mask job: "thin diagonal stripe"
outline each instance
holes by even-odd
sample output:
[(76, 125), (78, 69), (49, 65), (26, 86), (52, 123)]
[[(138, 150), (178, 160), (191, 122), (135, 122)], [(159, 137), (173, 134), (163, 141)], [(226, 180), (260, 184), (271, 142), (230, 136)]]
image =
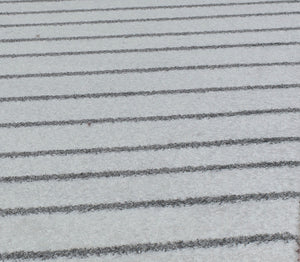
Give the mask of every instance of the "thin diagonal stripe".
[(121, 38), (129, 38), (150, 37), (154, 37), (177, 36), (201, 35), (212, 34), (222, 34), (255, 33), (270, 32), (281, 31), (285, 31), (300, 30), (300, 27), (282, 27), (280, 28), (264, 28), (250, 29), (228, 30), (215, 30), (209, 31), (177, 32), (155, 33), (129, 34), (113, 35), (105, 35), (83, 36), (57, 37), (29, 38), (22, 38), (4, 39), (0, 39), (0, 44), (1, 42), (5, 43), (24, 42), (47, 41), (65, 41), (88, 40), (104, 39)]
[(145, 6), (123, 7), (102, 8), (80, 9), (69, 9), (49, 10), (29, 11), (7, 12), (0, 12), (0, 15), (19, 15), (38, 14), (42, 14), (65, 13), (88, 12), (115, 11), (138, 10), (142, 10), (165, 9), (171, 9), (194, 8), (209, 7), (228, 6), (232, 6), (255, 5), (277, 4), (290, 3), (295, 3), (296, 5), (300, 1), (290, 0), (285, 0), (281, 1), (269, 1), (251, 2), (236, 3), (238, 2), (223, 3), (199, 4), (187, 5), (172, 5), (150, 6)]
[(266, 137), (262, 138), (254, 138), (236, 139), (209, 141), (198, 142), (198, 141), (178, 143), (161, 144), (147, 145), (129, 146), (117, 147), (101, 147), (95, 148), (73, 149), (51, 150), (32, 151), (18, 152), (14, 152), (0, 153), (0, 158), (19, 158), (30, 157), (53, 156), (59, 156), (74, 155), (89, 154), (112, 153), (130, 152), (147, 151), (151, 151), (179, 149), (188, 149), (192, 148), (194, 149), (204, 147), (213, 147), (232, 146), (236, 145), (243, 146), (253, 144), (275, 143), (296, 142), (300, 142), (300, 137)]
[(33, 96), (11, 97), (0, 97), (0, 102), (15, 102), (38, 101), (57, 100), (80, 99), (86, 99), (109, 98), (120, 97), (143, 96), (170, 95), (175, 95), (195, 93), (223, 92), (229, 92), (242, 91), (255, 90), (278, 89), (300, 88), (300, 83), (296, 84), (288, 84), (270, 85), (240, 86), (232, 87), (234, 86), (226, 87), (218, 87), (204, 88), (188, 89), (166, 90), (162, 90), (154, 91), (156, 90), (142, 91), (136, 91), (104, 93), (89, 93), (81, 94), (59, 95), (49, 95)]
[(300, 15), (300, 11), (294, 11), (290, 12), (274, 12), (258, 13), (236, 14), (213, 15), (205, 16), (200, 16), (178, 17), (171, 17), (149, 18), (128, 19), (106, 20), (101, 20), (83, 21), (61, 22), (39, 23), (14, 24), (0, 24), (0, 28), (21, 27), (25, 27), (48, 26), (62, 26), (73, 25), (96, 24), (101, 24), (124, 23), (150, 22), (174, 21), (192, 20), (215, 19), (239, 18), (250, 17), (278, 16)]
[(201, 248), (205, 248), (230, 247), (242, 245), (248, 245), (253, 243), (258, 244), (266, 244), (281, 241), (285, 243), (298, 240), (297, 236), (287, 232), (282, 233), (266, 234), (260, 234), (248, 236), (242, 236), (212, 239), (200, 239), (189, 241), (181, 241), (161, 243), (145, 243), (129, 245), (115, 246), (92, 248), (77, 248), (62, 250), (34, 251), (18, 251), (7, 253), (0, 253), (0, 259), (3, 260), (41, 260), (63, 258), (79, 258), (77, 259), (93, 256), (120, 255), (141, 254), (151, 252), (169, 252), (177, 250)]
[(157, 116), (135, 117), (106, 118), (94, 119), (67, 120), (48, 121), (26, 122), (1, 123), (0, 128), (14, 128), (29, 127), (52, 126), (79, 125), (84, 124), (92, 124), (115, 123), (130, 122), (134, 122), (161, 121), (169, 121), (189, 119), (201, 120), (202, 119), (209, 118), (207, 119), (214, 118), (229, 117), (254, 115), (269, 114), (295, 113), (300, 113), (300, 108), (284, 108), (282, 109), (276, 109), (254, 110), (249, 110), (233, 112), (211, 113), (192, 114), (180, 115)]
[(86, 71), (64, 72), (40, 73), (16, 74), (0, 75), (0, 79), (7, 79), (34, 78), (62, 77), (73, 76), (85, 76), (96, 75), (119, 74), (142, 73), (169, 72), (172, 71), (202, 70), (214, 70), (218, 69), (239, 68), (261, 67), (282, 66), (296, 66), (300, 65), (300, 62), (275, 62), (271, 63), (251, 63), (245, 64), (241, 63), (237, 64), (226, 64), (204, 65), (180, 66), (164, 67), (142, 68), (118, 69), (107, 70), (95, 71)]
[(287, 192), (255, 193), (251, 194), (235, 195), (207, 196), (203, 197), (180, 199), (156, 200), (133, 202), (118, 202), (112, 203), (90, 204), (73, 205), (63, 206), (47, 206), (24, 208), (23, 207), (7, 209), (0, 209), (0, 217), (13, 216), (25, 216), (37, 214), (54, 214), (59, 213), (68, 214), (72, 212), (84, 213), (91, 212), (97, 212), (105, 210), (123, 210), (145, 208), (170, 208), (191, 206), (198, 205), (225, 204), (234, 204), (242, 202), (255, 201), (283, 200), (299, 198), (300, 196), (300, 192), (288, 191)]
[(150, 48), (123, 49), (100, 50), (80, 51), (56, 52), (34, 53), (12, 54), (8, 54), (0, 55), (0, 58), (18, 58), (31, 57), (66, 56), (86, 55), (105, 54), (109, 54), (132, 53), (141, 53), (158, 52), (181, 51), (186, 51), (218, 49), (241, 48), (267, 47), (288, 46), (300, 45), (300, 42), (272, 42), (270, 43), (257, 43), (235, 44), (212, 45), (198, 46), (184, 46), (172, 47)]
[(93, 179), (97, 179), (115, 177), (147, 176), (160, 175), (179, 173), (183, 173), (206, 172), (211, 171), (234, 170), (256, 169), (279, 168), (287, 167), (288, 168), (294, 168), (300, 166), (300, 161), (277, 161), (273, 162), (267, 162), (245, 163), (236, 163), (224, 165), (191, 166), (187, 166), (174, 168), (165, 167), (161, 168), (140, 170), (117, 170), (97, 172), (70, 173), (60, 174), (31, 175), (20, 176), (16, 176), (0, 177), (0, 183), (21, 183), (28, 182), (51, 181), (65, 181), (74, 180), (81, 179), (79, 180)]

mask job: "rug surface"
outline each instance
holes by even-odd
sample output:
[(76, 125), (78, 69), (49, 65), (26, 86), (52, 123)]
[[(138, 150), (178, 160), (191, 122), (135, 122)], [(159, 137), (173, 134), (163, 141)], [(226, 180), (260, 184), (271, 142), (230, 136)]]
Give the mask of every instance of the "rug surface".
[(44, 261), (57, 262), (68, 261), (91, 262), (96, 261), (135, 262), (296, 262), (298, 258), (300, 179), (300, 1), (292, 0), (23, 0), (0, 0), (0, 261)]

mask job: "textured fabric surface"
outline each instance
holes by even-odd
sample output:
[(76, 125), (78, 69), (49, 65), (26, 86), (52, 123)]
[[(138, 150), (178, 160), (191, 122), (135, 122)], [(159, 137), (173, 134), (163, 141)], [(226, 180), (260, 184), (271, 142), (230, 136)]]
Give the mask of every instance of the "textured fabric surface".
[(179, 262), (296, 262), (298, 258), (300, 179), (299, 157), (300, 101), (300, 2), (293, 0), (163, 0), (0, 0), (0, 261), (54, 261)]

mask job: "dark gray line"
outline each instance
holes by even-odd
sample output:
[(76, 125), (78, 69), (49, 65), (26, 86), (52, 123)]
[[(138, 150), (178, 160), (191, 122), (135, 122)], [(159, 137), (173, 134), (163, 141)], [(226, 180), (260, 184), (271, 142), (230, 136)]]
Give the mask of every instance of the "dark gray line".
[(259, 67), (282, 66), (296, 66), (300, 65), (300, 62), (273, 62), (271, 63), (249, 63), (245, 64), (241, 63), (231, 64), (226, 64), (204, 65), (180, 66), (163, 67), (141, 68), (117, 69), (108, 70), (90, 71), (61, 72), (41, 73), (18, 74), (14, 74), (0, 75), (0, 79), (4, 79), (9, 80), (9, 79), (32, 78), (58, 77), (79, 76), (102, 75), (113, 74), (119, 74), (142, 73), (146, 73), (165, 72), (176, 71), (199, 70), (210, 70), (232, 68), (240, 68)]
[(77, 248), (61, 250), (35, 251), (17, 251), (8, 253), (0, 253), (0, 260), (6, 261), (7, 260), (38, 260), (44, 260), (62, 258), (84, 258), (92, 256), (120, 255), (141, 254), (151, 252), (168, 252), (176, 250), (203, 248), (211, 248), (226, 247), (230, 248), (241, 245), (248, 245), (253, 243), (258, 244), (266, 244), (281, 241), (287, 243), (290, 241), (298, 241), (298, 236), (287, 232), (282, 233), (266, 234), (260, 234), (248, 236), (242, 236), (223, 238), (211, 239), (198, 239), (190, 241), (181, 241), (161, 243), (145, 243), (129, 245), (115, 246), (92, 248)]
[(179, 173), (188, 173), (201, 172), (229, 170), (261, 169), (274, 168), (281, 168), (286, 167), (291, 168), (300, 167), (300, 161), (276, 161), (274, 162), (268, 162), (246, 163), (236, 163), (224, 165), (191, 166), (187, 166), (174, 168), (170, 168), (166, 167), (153, 169), (137, 170), (118, 170), (95, 172), (70, 173), (60, 174), (31, 175), (20, 176), (16, 176), (0, 177), (0, 183), (15, 183), (47, 181), (65, 181), (81, 179), (80, 180), (107, 178), (114, 177), (148, 176), (161, 175)]
[(215, 49), (243, 48), (264, 47), (291, 46), (296, 45), (300, 45), (300, 42), (270, 42), (268, 43), (256, 43), (234, 44), (211, 45), (197, 46), (188, 46), (168, 47), (146, 48), (122, 49), (99, 50), (81, 51), (56, 52), (33, 53), (13, 54), (6, 54), (0, 55), (0, 59), (7, 58), (13, 58), (36, 57), (70, 56), (81, 55), (88, 55), (103, 54), (138, 53), (158, 52), (181, 51), (208, 50)]
[(145, 208), (169, 208), (191, 206), (198, 205), (221, 204), (227, 203), (230, 204), (252, 201), (284, 200), (292, 199), (300, 197), (300, 192), (289, 191), (285, 192), (257, 193), (250, 194), (236, 195), (206, 196), (202, 197), (179, 199), (155, 200), (134, 202), (130, 201), (126, 202), (104, 203), (96, 204), (86, 204), (62, 206), (46, 206), (26, 208), (18, 207), (20, 208), (14, 208), (0, 209), (0, 217), (13, 216), (24, 216), (38, 214), (50, 214), (61, 213), (68, 214), (72, 212), (84, 213), (101, 211), (106, 210), (123, 210)]
[(235, 2), (223, 3), (199, 4), (187, 5), (173, 5), (151, 6), (145, 6), (123, 7), (102, 8), (80, 9), (69, 9), (49, 10), (29, 11), (7, 12), (0, 12), (0, 15), (16, 15), (39, 14), (43, 14), (64, 13), (68, 13), (87, 12), (116, 11), (139, 10), (144, 10), (167, 9), (171, 9), (194, 8), (208, 7), (229, 6), (233, 6), (256, 5), (276, 4), (289, 3), (299, 3), (299, 1), (293, 0), (284, 0), (280, 1), (271, 1), (249, 2), (245, 2), (239, 3)]
[(105, 118), (95, 119), (66, 120), (48, 121), (22, 122), (0, 123), (0, 128), (14, 128), (29, 127), (52, 126), (77, 125), (87, 124), (88, 125), (94, 124), (113, 123), (134, 122), (161, 121), (169, 121), (189, 119), (194, 119), (199, 120), (204, 119), (228, 117), (243, 116), (255, 115), (268, 114), (296, 113), (300, 113), (300, 108), (283, 108), (281, 109), (275, 109), (253, 110), (248, 110), (233, 112), (209, 113), (192, 114), (180, 115), (156, 116), (134, 117)]
[(18, 152), (12, 152), (0, 153), (0, 158), (21, 158), (30, 157), (53, 156), (61, 156), (74, 155), (89, 154), (112, 153), (130, 152), (147, 151), (153, 151), (178, 149), (188, 149), (192, 148), (194, 149), (204, 147), (215, 147), (232, 146), (236, 145), (243, 146), (253, 144), (257, 144), (272, 143), (270, 144), (289, 142), (300, 142), (300, 137), (266, 137), (262, 138), (252, 138), (236, 139), (209, 141), (204, 141), (200, 142), (196, 141), (190, 142), (173, 143), (165, 144), (141, 145), (135, 146), (111, 147), (101, 147), (93, 148), (73, 149), (49, 150), (32, 151)]
[(109, 98), (120, 97), (143, 96), (168, 95), (188, 94), (193, 93), (225, 92), (244, 91), (253, 90), (279, 89), (300, 88), (300, 83), (298, 84), (286, 84), (270, 85), (240, 86), (232, 87), (234, 86), (226, 87), (215, 87), (207, 88), (185, 89), (170, 90), (146, 91), (134, 91), (109, 93), (89, 93), (81, 94), (59, 95), (49, 95), (33, 96), (11, 97), (0, 97), (0, 103), (5, 102), (15, 102), (38, 101), (57, 100), (80, 99), (86, 99)]
[(176, 17), (171, 17), (149, 18), (127, 19), (105, 20), (80, 21), (59, 22), (39, 23), (12, 24), (0, 24), (0, 28), (23, 27), (51, 26), (64, 26), (73, 25), (96, 24), (101, 24), (124, 23), (148, 22), (174, 21), (192, 20), (213, 19), (239, 18), (248, 17), (252, 17), (275, 16), (280, 16), (299, 15), (300, 11), (292, 11), (290, 12), (274, 12), (258, 13), (236, 14), (213, 15), (203, 16)]
[(266, 32), (283, 31), (300, 30), (300, 27), (283, 27), (279, 28), (273, 28), (251, 29), (229, 30), (198, 31), (190, 32), (176, 32), (156, 33), (132, 34), (110, 35), (86, 36), (80, 36), (60, 37), (30, 38), (24, 38), (4, 39), (0, 39), (0, 43), (28, 42), (43, 41), (64, 41), (87, 40), (105, 39), (122, 38), (128, 38), (149, 37), (153, 37), (176, 36), (184, 36), (195, 35), (218, 34), (224, 34), (247, 33), (255, 33)]

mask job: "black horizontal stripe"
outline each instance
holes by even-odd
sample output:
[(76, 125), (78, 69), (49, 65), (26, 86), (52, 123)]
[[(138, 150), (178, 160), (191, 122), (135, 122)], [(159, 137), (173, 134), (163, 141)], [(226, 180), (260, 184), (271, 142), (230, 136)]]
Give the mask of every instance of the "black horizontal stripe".
[(134, 202), (130, 201), (126, 202), (104, 203), (98, 204), (86, 204), (62, 206), (55, 206), (23, 208), (22, 207), (16, 208), (0, 209), (0, 217), (13, 216), (22, 216), (38, 214), (48, 214), (63, 213), (68, 214), (72, 212), (84, 213), (101, 211), (106, 210), (121, 210), (145, 208), (168, 208), (181, 207), (198, 205), (221, 204), (226, 204), (224, 203), (232, 204), (251, 201), (274, 200), (278, 200), (282, 199), (284, 200), (298, 198), (300, 197), (300, 192), (289, 191), (285, 192), (257, 193), (249, 194), (235, 195), (207, 196), (203, 197), (180, 199), (156, 200)]
[(290, 12), (274, 12), (258, 13), (236, 14), (213, 15), (201, 16), (177, 17), (170, 17), (148, 18), (127, 19), (105, 20), (79, 21), (58, 22), (40, 23), (35, 23), (13, 24), (0, 24), (0, 28), (21, 27), (25, 27), (48, 26), (62, 26), (73, 25), (96, 24), (101, 24), (124, 23), (150, 22), (174, 21), (192, 20), (215, 19), (237, 18), (252, 17), (278, 16), (300, 15), (300, 11), (292, 11)]
[(224, 165), (191, 166), (187, 166), (174, 168), (165, 167), (161, 168), (140, 170), (119, 170), (96, 172), (71, 173), (59, 174), (32, 175), (0, 177), (0, 183), (20, 183), (27, 182), (50, 181), (65, 181), (81, 179), (82, 180), (100, 178), (120, 177), (143, 176), (148, 176), (179, 173), (186, 173), (201, 172), (229, 170), (261, 169), (274, 168), (281, 168), (285, 167), (289, 168), (300, 167), (300, 161), (276, 161), (274, 162), (267, 162), (245, 163), (236, 163)]
[(106, 54), (133, 53), (139, 53), (158, 52), (181, 51), (188, 51), (212, 49), (218, 49), (241, 48), (266, 47), (289, 46), (300, 45), (300, 42), (271, 42), (267, 43), (256, 43), (234, 44), (211, 45), (197, 46), (188, 46), (168, 47), (146, 48), (122, 49), (99, 50), (79, 51), (55, 52), (34, 53), (12, 54), (6, 54), (0, 55), (0, 58), (15, 58), (32, 57), (65, 56), (85, 55)]
[(172, 5), (150, 6), (145, 6), (123, 7), (100, 8), (82, 9), (69, 9), (49, 10), (29, 11), (7, 12), (0, 12), (0, 15), (17, 15), (38, 14), (42, 14), (65, 13), (87, 12), (116, 11), (139, 10), (144, 10), (167, 9), (171, 9), (194, 8), (208, 7), (229, 6), (234, 6), (255, 5), (278, 4), (289, 3), (293, 3), (297, 4), (300, 1), (292, 0), (284, 0), (280, 1), (271, 1), (249, 2), (240, 2), (218, 3), (203, 4), (181, 5)]
[(182, 115), (155, 116), (135, 117), (104, 118), (96, 119), (65, 120), (47, 121), (25, 122), (0, 123), (0, 128), (15, 128), (28, 127), (51, 126), (77, 125), (86, 124), (96, 124), (111, 123), (134, 122), (161, 121), (169, 121), (189, 119), (194, 119), (199, 120), (207, 118), (217, 118), (226, 117), (245, 116), (254, 115), (271, 114), (294, 113), (300, 113), (300, 108), (284, 108), (282, 109), (276, 109), (254, 110), (248, 110), (233, 112), (211, 113), (190, 114)]
[(274, 62), (270, 63), (247, 63), (225, 64), (203, 65), (181, 66), (163, 67), (141, 68), (117, 69), (106, 70), (94, 71), (86, 71), (64, 72), (38, 73), (20, 74), (16, 74), (0, 75), (0, 79), (9, 79), (32, 78), (40, 78), (57, 77), (80, 76), (100, 75), (115, 74), (145, 73), (165, 72), (176, 71), (199, 70), (214, 70), (218, 69), (239, 68), (261, 67), (282, 66), (296, 66), (300, 65), (300, 62)]
[(77, 94), (63, 95), (49, 95), (33, 96), (11, 97), (0, 97), (0, 102), (15, 102), (38, 101), (56, 100), (79, 99), (86, 99), (107, 98), (120, 97), (143, 96), (168, 95), (186, 94), (195, 93), (223, 92), (245, 91), (252, 90), (280, 89), (298, 88), (300, 87), (300, 83), (298, 84), (289, 84), (267, 85), (241, 86), (219, 87), (203, 88), (187, 89), (165, 90), (134, 91), (122, 92), (94, 93)]
[(207, 141), (197, 142), (199, 141), (176, 143), (163, 144), (145, 145), (134, 146), (112, 147), (99, 147), (95, 148), (73, 149), (51, 150), (32, 151), (18, 152), (14, 152), (0, 153), (0, 158), (19, 158), (30, 157), (53, 156), (59, 156), (74, 155), (89, 154), (112, 153), (130, 152), (147, 151), (169, 150), (174, 149), (185, 149), (207, 147), (213, 147), (232, 146), (236, 145), (243, 146), (253, 144), (275, 143), (294, 142), (300, 142), (300, 137), (265, 137), (263, 138), (252, 138), (220, 140), (211, 141)]
[(0, 43), (28, 42), (43, 41), (64, 41), (87, 40), (105, 39), (122, 38), (129, 38), (150, 37), (154, 37), (177, 36), (201, 35), (212, 34), (225, 34), (248, 33), (257, 33), (266, 32), (285, 31), (300, 30), (300, 27), (282, 27), (280, 28), (266, 28), (248, 29), (226, 30), (199, 31), (179, 32), (154, 33), (129, 34), (113, 35), (105, 35), (83, 36), (57, 37), (23, 38), (4, 39), (0, 39)]
[(200, 239), (189, 241), (181, 241), (161, 243), (146, 243), (127, 245), (105, 247), (91, 248), (77, 248), (61, 250), (35, 251), (18, 251), (7, 253), (0, 253), (0, 259), (4, 261), (9, 260), (43, 260), (63, 258), (82, 258), (94, 256), (117, 255), (141, 254), (151, 252), (168, 252), (177, 250), (190, 249), (203, 248), (232, 247), (241, 245), (258, 244), (266, 244), (281, 241), (287, 243), (290, 241), (297, 241), (298, 237), (287, 232), (283, 233), (265, 234), (260, 234), (248, 236), (241, 236), (212, 239)]

